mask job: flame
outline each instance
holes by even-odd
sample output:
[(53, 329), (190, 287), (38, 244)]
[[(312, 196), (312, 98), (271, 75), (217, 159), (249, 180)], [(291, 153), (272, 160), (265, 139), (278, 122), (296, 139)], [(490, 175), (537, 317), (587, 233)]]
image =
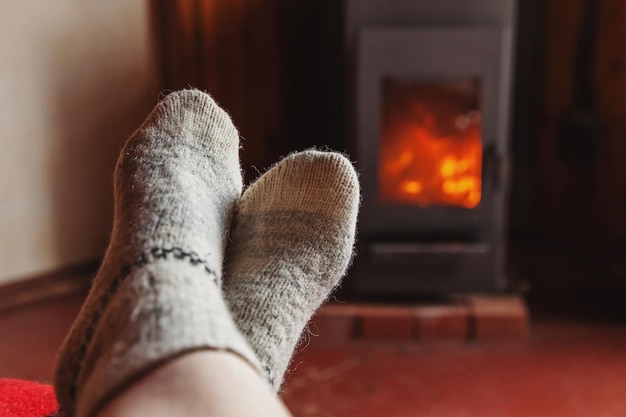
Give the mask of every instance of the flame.
[[(438, 115), (428, 107), (428, 103), (412, 99), (410, 109), (401, 114), (395, 114), (383, 121), (381, 144), (379, 177), (380, 199), (382, 203), (394, 203), (413, 204), (425, 207), (432, 205), (453, 205), (468, 208), (475, 208), (481, 200), (481, 177), (482, 159), (481, 122), (480, 112), (476, 110)], [(441, 127), (442, 120), (450, 120), (449, 126)]]
[(423, 187), (423, 185), (418, 181), (410, 180), (412, 181), (406, 181), (402, 183), (401, 187), (404, 192), (408, 194), (418, 194), (422, 191)]

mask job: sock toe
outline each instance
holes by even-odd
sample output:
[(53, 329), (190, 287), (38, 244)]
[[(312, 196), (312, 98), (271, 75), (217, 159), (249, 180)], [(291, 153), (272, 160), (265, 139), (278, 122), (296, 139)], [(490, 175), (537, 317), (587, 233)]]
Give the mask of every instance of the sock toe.
[[(360, 199), (358, 176), (350, 160), (338, 153), (308, 150), (290, 155), (285, 158), (250, 187), (249, 192), (244, 193), (239, 205), (241, 210), (251, 212), (273, 210), (292, 210), (315, 213), (328, 218), (340, 219), (352, 223), (356, 221)], [(254, 192), (256, 188), (266, 190), (262, 193)]]
[(199, 90), (192, 89), (178, 91), (171, 93), (159, 102), (145, 122), (139, 129), (144, 131), (143, 136), (163, 137), (181, 139), (198, 142), (206, 151), (217, 158), (225, 158), (229, 160), (236, 156), (239, 144), (239, 138), (237, 130), (229, 116), (214, 100), (210, 95)]

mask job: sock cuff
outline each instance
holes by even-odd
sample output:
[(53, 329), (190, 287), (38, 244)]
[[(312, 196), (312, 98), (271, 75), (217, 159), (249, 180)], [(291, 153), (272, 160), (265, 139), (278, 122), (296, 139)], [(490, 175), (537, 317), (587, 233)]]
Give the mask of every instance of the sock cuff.
[(123, 283), (104, 313), (89, 345), (83, 368), (78, 377), (77, 416), (90, 416), (112, 398), (131, 384), (154, 369), (186, 353), (201, 350), (224, 350), (236, 354), (248, 362), (261, 376), (265, 372), (245, 338), (239, 333), (223, 298), (221, 290), (206, 272), (201, 265), (194, 265), (185, 260), (173, 259), (158, 259), (133, 272), (131, 277)]

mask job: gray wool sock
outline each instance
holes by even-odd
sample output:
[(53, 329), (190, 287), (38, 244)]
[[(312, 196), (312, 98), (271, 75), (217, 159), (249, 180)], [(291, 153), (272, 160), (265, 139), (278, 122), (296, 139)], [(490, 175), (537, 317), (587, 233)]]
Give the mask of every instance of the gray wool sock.
[(247, 189), (238, 203), (232, 239), (229, 244), (224, 276), (224, 290), (234, 318), (240, 330), (247, 338), (264, 367), (267, 379), (275, 391), (279, 390), (285, 372), (304, 328), (314, 312), (325, 300), (344, 274), (351, 260), (360, 196), (357, 176), (351, 163), (341, 154), (315, 151), (305, 151), (287, 157), (263, 175)]
[(115, 175), (115, 220), (110, 244), (91, 291), (58, 356), (55, 377), (55, 390), (64, 416), (89, 417), (114, 395), (157, 366), (184, 353), (200, 349), (226, 349), (239, 355), (261, 370), (253, 352), (234, 324), (220, 289), (223, 257), (228, 229), (236, 202), (241, 193), (242, 181), (238, 158), (239, 135), (227, 114), (206, 94), (196, 90), (186, 90), (171, 94), (158, 104), (139, 130), (128, 140), (119, 158)]

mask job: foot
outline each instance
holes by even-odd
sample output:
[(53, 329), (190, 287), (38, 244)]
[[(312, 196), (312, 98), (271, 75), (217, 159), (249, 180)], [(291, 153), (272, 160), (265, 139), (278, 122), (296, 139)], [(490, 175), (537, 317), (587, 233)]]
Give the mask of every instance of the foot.
[(232, 240), (229, 245), (225, 269), (224, 290), (236, 323), (255, 351), (265, 370), (266, 377), (274, 389), (278, 390), (302, 331), (315, 310), (323, 303), (345, 273), (352, 256), (359, 202), (359, 186), (357, 176), (349, 160), (337, 153), (305, 151), (287, 157), (263, 175), (247, 189), (238, 203)]
[(111, 241), (101, 268), (79, 316), (62, 347), (57, 363), (55, 385), (59, 403), (66, 417), (90, 415), (126, 386), (170, 359), (198, 349), (224, 349), (234, 352), (256, 365), (256, 358), (232, 321), (220, 289), (222, 262), (228, 230), (235, 204), (241, 193), (242, 182), (238, 158), (238, 133), (227, 114), (206, 94), (196, 90), (187, 90), (171, 94), (158, 104), (139, 130), (128, 140), (119, 158), (115, 174), (115, 219)]

